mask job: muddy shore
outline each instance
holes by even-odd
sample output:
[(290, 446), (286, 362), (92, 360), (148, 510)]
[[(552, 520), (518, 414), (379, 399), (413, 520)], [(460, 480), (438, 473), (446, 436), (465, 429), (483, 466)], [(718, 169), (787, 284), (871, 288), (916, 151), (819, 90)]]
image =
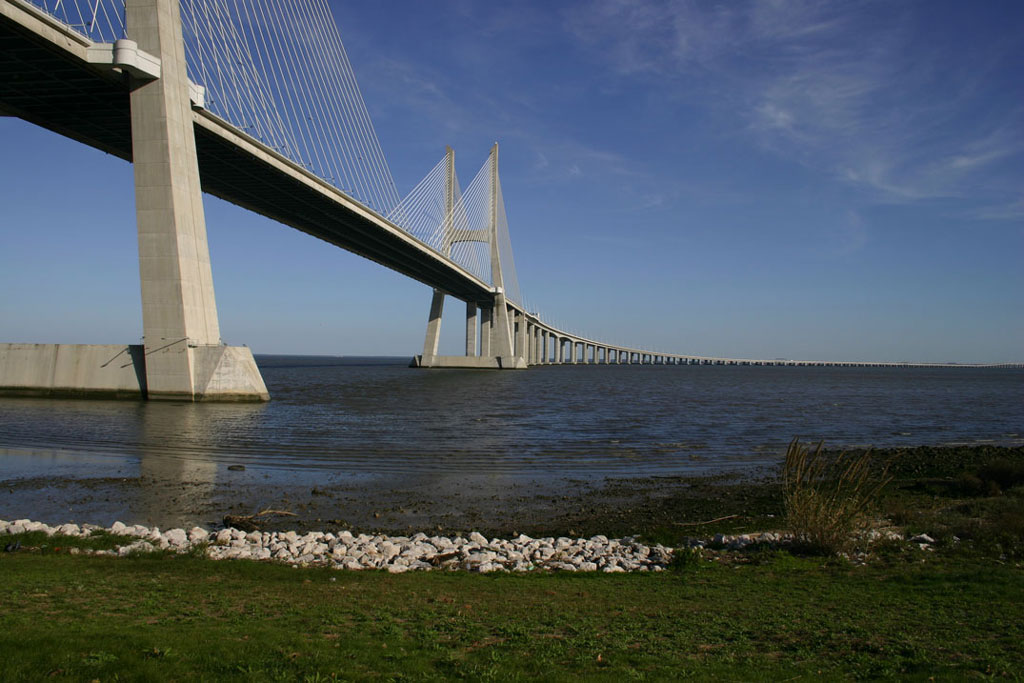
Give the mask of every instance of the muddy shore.
[[(216, 476), (189, 476), (187, 469), (172, 476), (115, 476), (99, 478), (31, 478), (0, 482), (0, 518), (28, 517), (54, 524), (71, 522), (109, 525), (115, 521), (165, 528), (199, 526), (210, 528), (249, 522), (265, 530), (343, 530), (397, 534), (419, 531), (453, 534), (476, 531), (495, 536), (533, 535), (612, 536), (639, 534), (668, 540), (685, 533), (698, 533), (707, 521), (718, 520), (714, 529), (741, 532), (761, 530), (782, 514), (777, 466), (708, 476), (682, 477), (609, 478), (589, 481), (505, 481), (467, 476), (445, 478), (374, 481), (324, 477), (284, 483), (255, 469), (231, 469)], [(997, 458), (1024, 459), (1023, 447), (969, 446), (878, 450), (873, 456), (877, 467), (888, 466), (895, 479), (952, 478), (965, 469)]]

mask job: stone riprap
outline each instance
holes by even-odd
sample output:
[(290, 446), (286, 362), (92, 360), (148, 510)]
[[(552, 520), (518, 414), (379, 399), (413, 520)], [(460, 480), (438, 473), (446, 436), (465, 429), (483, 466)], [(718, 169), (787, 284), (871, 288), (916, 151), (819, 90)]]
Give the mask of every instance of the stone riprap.
[(340, 533), (246, 532), (232, 527), (210, 532), (202, 528), (161, 530), (138, 525), (129, 526), (117, 521), (109, 528), (87, 524), (65, 524), (56, 526), (24, 519), (10, 522), (0, 520), (0, 536), (38, 531), (75, 537), (86, 537), (98, 531), (132, 537), (136, 540), (111, 550), (80, 551), (94, 554), (119, 556), (160, 550), (185, 553), (202, 547), (211, 559), (244, 559), (281, 562), (298, 566), (324, 566), (349, 570), (377, 569), (398, 573), (414, 570), (448, 569), (479, 572), (548, 570), (621, 572), (638, 571), (663, 571), (672, 558), (672, 549), (661, 545), (647, 546), (629, 538), (618, 539), (596, 536), (589, 539), (549, 538), (536, 539), (521, 535), (513, 539), (488, 539), (475, 531), (464, 537), (427, 536), (421, 532), (409, 537)]

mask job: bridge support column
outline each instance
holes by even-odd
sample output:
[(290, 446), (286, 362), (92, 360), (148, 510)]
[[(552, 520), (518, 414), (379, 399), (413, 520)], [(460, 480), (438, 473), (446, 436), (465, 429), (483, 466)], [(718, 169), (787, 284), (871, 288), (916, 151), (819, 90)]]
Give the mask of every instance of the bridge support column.
[(476, 354), (477, 338), (477, 303), (467, 303), (466, 314), (466, 355), (443, 356), (438, 353), (444, 298), (444, 292), (434, 290), (424, 345), (423, 354), (413, 358), (410, 365), (414, 367), (453, 368), (507, 369), (512, 368), (520, 369), (528, 367), (526, 358), (514, 352), (513, 344), (516, 340), (510, 326), (515, 323), (511, 318), (503, 295), (497, 294), (494, 308), (479, 308), (479, 317), (481, 321), (480, 354)]
[(221, 341), (213, 285), (194, 135), (179, 4), (176, 0), (126, 0), (126, 36), (161, 60), (161, 78), (149, 81), (133, 80), (130, 98), (132, 140), (145, 356), (146, 395), (152, 399), (197, 400), (268, 400), (269, 395), (248, 347), (226, 347)]
[(491, 332), (493, 318), (492, 309), (488, 308), (480, 308), (481, 326), (481, 338), (480, 345), (481, 349), (480, 354), (483, 357), (489, 357), (491, 354)]
[(514, 348), (513, 327), (514, 321), (510, 315), (508, 305), (503, 292), (498, 291), (495, 296), (495, 304), (492, 310), (490, 352), (497, 358), (498, 366), (502, 368), (523, 368), (527, 367), (525, 359), (517, 355)]
[(476, 302), (466, 302), (466, 356), (476, 356), (478, 343), (478, 308)]
[(529, 354), (528, 351), (528, 337), (527, 322), (525, 312), (516, 310), (515, 309), (514, 314), (516, 322), (516, 335), (514, 356), (522, 359), (524, 363), (528, 363)]
[(423, 351), (423, 355), (424, 359), (436, 356), (438, 352), (442, 317), (444, 304), (444, 293), (436, 288), (433, 292), (430, 309)]

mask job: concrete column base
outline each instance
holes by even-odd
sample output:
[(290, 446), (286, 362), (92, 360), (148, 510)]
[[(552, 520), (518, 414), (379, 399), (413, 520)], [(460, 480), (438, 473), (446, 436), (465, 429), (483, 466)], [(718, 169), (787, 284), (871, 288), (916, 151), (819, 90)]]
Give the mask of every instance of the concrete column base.
[(214, 345), (188, 348), (181, 351), (192, 355), (194, 393), (156, 393), (148, 391), (146, 380), (146, 361), (143, 347), (138, 345), (0, 344), (0, 395), (75, 398), (173, 400), (194, 401), (268, 401), (269, 395), (249, 348)]
[(526, 359), (518, 356), (446, 356), (438, 355), (428, 356), (416, 355), (410, 363), (410, 367), (419, 368), (459, 368), (482, 369), (526, 369), (528, 365)]

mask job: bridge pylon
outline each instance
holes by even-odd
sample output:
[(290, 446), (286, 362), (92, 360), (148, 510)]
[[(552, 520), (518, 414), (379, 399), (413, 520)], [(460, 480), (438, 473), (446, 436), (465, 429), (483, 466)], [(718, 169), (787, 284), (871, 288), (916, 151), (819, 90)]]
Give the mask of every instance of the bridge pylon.
[[(454, 219), (456, 212), (454, 152), (451, 147), (446, 147), (446, 178), (445, 183), (444, 254), (450, 257), (453, 245), (460, 242), (480, 242), (489, 244), (493, 299), (484, 302), (466, 301), (466, 351), (464, 356), (440, 356), (438, 351), (445, 293), (437, 288), (433, 291), (424, 345), (423, 354), (414, 357), (410, 365), (414, 367), (454, 368), (524, 369), (528, 366), (527, 355), (521, 343), (518, 350), (515, 345), (513, 315), (522, 315), (506, 301), (498, 236), (498, 203), (500, 199), (498, 173), (498, 144), (494, 143), (490, 156), (490, 205), (488, 227), (481, 229), (459, 229)], [(525, 332), (525, 318), (522, 327)]]
[(270, 397), (249, 348), (227, 346), (221, 342), (207, 239), (180, 12), (179, 0), (127, 0), (125, 7), (125, 40), (118, 41), (117, 48), (144, 51), (159, 61), (159, 71), (129, 76), (132, 150), (143, 321), (143, 345), (115, 346), (35, 344), (0, 345), (0, 391), (7, 393), (56, 396), (138, 397), (192, 401), (263, 401)]
[(133, 162), (143, 319), (147, 397), (151, 399), (218, 400), (266, 400), (270, 397), (248, 347), (228, 347), (221, 342), (213, 285), (191, 107), (179, 2), (175, 0), (126, 0), (126, 35), (144, 50), (160, 58), (160, 79), (133, 81), (130, 98)]

